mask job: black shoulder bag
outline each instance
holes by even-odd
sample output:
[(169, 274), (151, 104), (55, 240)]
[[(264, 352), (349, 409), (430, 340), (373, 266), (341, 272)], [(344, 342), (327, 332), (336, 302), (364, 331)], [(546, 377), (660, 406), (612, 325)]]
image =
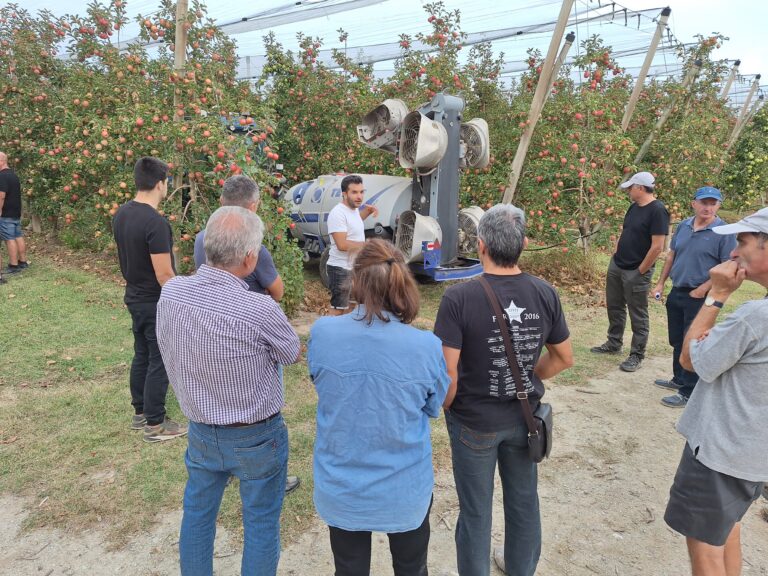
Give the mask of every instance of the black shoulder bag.
[(551, 404), (540, 402), (535, 412), (532, 410), (528, 397), (528, 393), (524, 387), (524, 380), (514, 347), (503, 312), (497, 297), (487, 280), (481, 276), (478, 280), (485, 290), (488, 299), (495, 314), (503, 341), (510, 369), (514, 378), (517, 398), (521, 405), (522, 411), (529, 431), (528, 440), (529, 456), (533, 462), (538, 463), (550, 454), (552, 442), (553, 416)]

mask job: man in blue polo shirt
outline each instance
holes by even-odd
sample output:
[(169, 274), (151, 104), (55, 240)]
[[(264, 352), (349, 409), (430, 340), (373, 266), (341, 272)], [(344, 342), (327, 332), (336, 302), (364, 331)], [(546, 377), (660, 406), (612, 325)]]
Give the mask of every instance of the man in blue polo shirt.
[(679, 361), (685, 335), (692, 321), (700, 309), (711, 286), (709, 269), (730, 259), (730, 253), (736, 246), (736, 235), (719, 235), (712, 231), (713, 227), (725, 224), (717, 215), (722, 202), (722, 194), (718, 189), (707, 186), (697, 189), (691, 204), (695, 215), (679, 223), (671, 241), (669, 253), (658, 281), (653, 291), (658, 302), (661, 298), (667, 278), (671, 276), (673, 286), (667, 297), (666, 304), (668, 323), (669, 342), (673, 349), (673, 377), (669, 380), (660, 379), (655, 381), (656, 385), (676, 393), (663, 398), (660, 403), (668, 407), (681, 408), (686, 405), (698, 380), (698, 375), (683, 368)]

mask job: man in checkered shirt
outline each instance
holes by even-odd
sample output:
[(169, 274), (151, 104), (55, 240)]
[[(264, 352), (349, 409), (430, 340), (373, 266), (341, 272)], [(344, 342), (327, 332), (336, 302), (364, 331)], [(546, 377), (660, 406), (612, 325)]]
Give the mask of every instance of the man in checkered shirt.
[(185, 461), (188, 473), (179, 546), (182, 575), (212, 574), (216, 518), (224, 489), (231, 474), (239, 479), (244, 528), (243, 574), (275, 575), (280, 552), (279, 520), (285, 488), (288, 453), (288, 434), (282, 417), (283, 395), (278, 366), (297, 362), (300, 348), (299, 339), (278, 304), (269, 296), (249, 291), (244, 278), (254, 271), (263, 237), (263, 224), (257, 215), (241, 207), (229, 206), (218, 209), (208, 221), (204, 243), (207, 261), (194, 276), (173, 278), (164, 285), (157, 309), (157, 335), (166, 370), (182, 410), (190, 422)]

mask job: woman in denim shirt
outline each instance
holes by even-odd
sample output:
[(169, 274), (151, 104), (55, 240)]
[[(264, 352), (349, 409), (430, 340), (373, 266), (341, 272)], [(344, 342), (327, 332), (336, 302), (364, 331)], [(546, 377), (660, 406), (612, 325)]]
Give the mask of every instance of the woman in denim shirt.
[(360, 250), (353, 265), (351, 295), (359, 306), (346, 316), (320, 318), (312, 327), (308, 347), (308, 366), (318, 394), (317, 431), (314, 452), (314, 503), (319, 514), (330, 527), (330, 537), (337, 576), (369, 576), (371, 556), (371, 530), (388, 533), (395, 576), (412, 576), (427, 574), (427, 551), (430, 533), (429, 518), (434, 480), (429, 419), (438, 417), (449, 382), (440, 342), (432, 333), (409, 326), (418, 313), (418, 290), (401, 254), (391, 243), (372, 239)]

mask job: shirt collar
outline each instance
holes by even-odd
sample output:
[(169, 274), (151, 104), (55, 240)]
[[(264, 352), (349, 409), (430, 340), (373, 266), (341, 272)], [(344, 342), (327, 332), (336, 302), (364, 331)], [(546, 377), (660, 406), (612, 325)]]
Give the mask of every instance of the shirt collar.
[(227, 271), (204, 264), (197, 269), (196, 275), (197, 275), (204, 279), (209, 279), (214, 282), (228, 284), (241, 287), (248, 291), (248, 285), (244, 280), (239, 278)]
[[(716, 216), (716, 218), (708, 225), (704, 228), (697, 231), (711, 230), (714, 226), (719, 226), (726, 223), (720, 218)], [(684, 221), (693, 231), (694, 226), (695, 216), (694, 217), (690, 217)]]
[[(356, 320), (362, 320), (366, 313), (366, 308), (364, 304), (358, 304), (358, 306), (351, 312), (351, 316)], [(396, 315), (391, 312), (386, 310), (382, 310), (382, 315), (390, 320), (390, 321), (401, 322), (400, 318)], [(373, 317), (373, 323), (379, 323), (383, 321), (375, 315)]]

